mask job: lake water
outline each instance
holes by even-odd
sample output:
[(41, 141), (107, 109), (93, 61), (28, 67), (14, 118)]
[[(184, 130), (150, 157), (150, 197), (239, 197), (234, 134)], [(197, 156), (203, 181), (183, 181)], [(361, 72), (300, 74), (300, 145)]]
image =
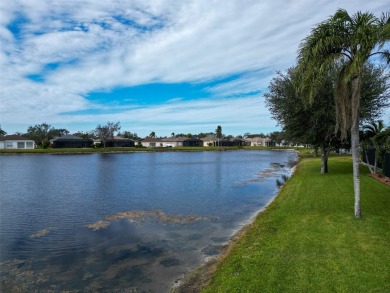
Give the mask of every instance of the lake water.
[(60, 292), (64, 291), (81, 292), (166, 292), (186, 273), (210, 257), (216, 256), (234, 233), (246, 223), (276, 195), (278, 183), (291, 173), (292, 164), (297, 158), (293, 151), (246, 151), (207, 152), (176, 152), (108, 154), (58, 155), (51, 154), (37, 155), (0, 155), (0, 162), (0, 209), (0, 274), (1, 288), (5, 292)]

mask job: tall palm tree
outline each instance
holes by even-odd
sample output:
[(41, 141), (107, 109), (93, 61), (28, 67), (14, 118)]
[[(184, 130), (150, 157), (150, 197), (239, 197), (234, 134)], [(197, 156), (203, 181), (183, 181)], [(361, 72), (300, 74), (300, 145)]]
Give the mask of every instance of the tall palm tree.
[(216, 136), (218, 139), (218, 147), (219, 145), (219, 141), (222, 137), (222, 128), (219, 124), (216, 129)]
[(351, 136), (355, 206), (355, 218), (361, 218), (360, 198), (359, 153), (359, 113), (363, 67), (370, 57), (377, 55), (384, 58), (389, 65), (390, 61), (390, 52), (384, 48), (386, 42), (390, 40), (390, 18), (388, 13), (379, 18), (368, 12), (364, 13), (358, 12), (351, 16), (344, 9), (338, 9), (335, 14), (312, 29), (311, 34), (300, 44), (298, 59), (302, 81), (302, 91), (307, 91), (310, 97), (314, 97), (319, 86), (324, 72), (331, 63), (342, 60), (343, 66), (338, 77), (335, 94), (336, 104), (337, 130), (341, 131), (342, 138), (346, 138), (349, 129)]

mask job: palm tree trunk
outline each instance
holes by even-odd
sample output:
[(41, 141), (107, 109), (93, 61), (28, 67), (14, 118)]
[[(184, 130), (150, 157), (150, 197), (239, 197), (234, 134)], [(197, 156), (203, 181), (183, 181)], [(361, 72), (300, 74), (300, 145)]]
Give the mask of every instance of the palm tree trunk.
[(356, 219), (361, 217), (360, 202), (360, 184), (359, 163), (359, 124), (355, 122), (351, 129), (352, 158), (353, 160), (353, 170), (354, 192), (355, 202), (354, 207), (355, 215)]
[(359, 160), (359, 116), (358, 112), (360, 99), (360, 79), (355, 77), (352, 81), (352, 107), (357, 107), (357, 111), (352, 110), (352, 115), (351, 120), (352, 118), (351, 135), (351, 147), (353, 163), (353, 171), (354, 193), (354, 197), (355, 201), (354, 204), (354, 208), (355, 218), (361, 218), (360, 197), (360, 183)]

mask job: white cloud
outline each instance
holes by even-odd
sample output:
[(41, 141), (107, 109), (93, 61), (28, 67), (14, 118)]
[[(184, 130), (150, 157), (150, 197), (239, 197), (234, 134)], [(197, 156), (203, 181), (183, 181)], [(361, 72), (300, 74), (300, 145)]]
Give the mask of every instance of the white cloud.
[[(206, 99), (187, 101), (182, 101), (178, 99), (165, 104), (146, 107), (134, 105), (134, 109), (126, 110), (120, 113), (110, 114), (102, 114), (99, 118), (99, 123), (103, 123), (106, 121), (121, 121), (122, 128), (137, 132), (146, 135), (151, 128), (157, 130), (159, 135), (168, 135), (172, 132), (184, 132), (183, 127), (189, 132), (209, 131), (213, 131), (217, 125), (222, 125), (227, 133), (242, 134), (242, 129), (246, 131), (259, 132), (263, 128), (274, 130), (277, 123), (269, 118), (270, 115), (264, 104), (264, 98), (259, 95), (245, 98), (213, 99)], [(96, 120), (96, 116), (92, 115), (72, 115), (72, 122), (89, 123)]]
[[(284, 70), (294, 64), (299, 43), (310, 31), (312, 27), (342, 7), (352, 13), (358, 10), (374, 12), (378, 15), (389, 7), (386, 0), (366, 1), (312, 1), (308, 0), (290, 1), (277, 1), (233, 0), (221, 2), (214, 0), (172, 1), (134, 1), (118, 0), (106, 1), (82, 0), (76, 1), (16, 0), (3, 2), (0, 7), (0, 64), (2, 75), (0, 82), (0, 123), (5, 126), (19, 125), (20, 121), (30, 124), (45, 121), (52, 123), (66, 119), (60, 113), (101, 107), (84, 98), (91, 91), (108, 90), (117, 86), (129, 86), (157, 82), (200, 82), (242, 73), (239, 79), (208, 88), (218, 99), (218, 113), (209, 110), (215, 106), (204, 107), (206, 101), (187, 103), (183, 101), (159, 106), (117, 114), (111, 118), (127, 120), (129, 116), (145, 119), (146, 123), (184, 123), (180, 113), (186, 113), (186, 121), (202, 124), (212, 113), (217, 119), (222, 112), (230, 113), (233, 125), (261, 125), (270, 121), (269, 114), (257, 115), (249, 106), (248, 98), (229, 100), (224, 104), (221, 97), (242, 94), (266, 88), (276, 70)], [(70, 121), (100, 122), (112, 117), (101, 114), (93, 116), (66, 116)], [(18, 36), (12, 35), (9, 26), (17, 17), (21, 22)], [(42, 75), (44, 81), (39, 83), (28, 80), (27, 75)], [(232, 113), (228, 105), (232, 102), (235, 106), (236, 116)], [(59, 65), (54, 71), (46, 66), (54, 63)], [(186, 111), (185, 106), (195, 108)]]

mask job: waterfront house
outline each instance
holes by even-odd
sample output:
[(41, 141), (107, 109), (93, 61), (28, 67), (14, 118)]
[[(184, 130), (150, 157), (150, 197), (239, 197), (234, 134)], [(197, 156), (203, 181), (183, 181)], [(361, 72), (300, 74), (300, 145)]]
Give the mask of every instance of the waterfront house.
[(231, 138), (233, 139), (224, 138), (218, 139), (215, 135), (211, 135), (201, 139), (203, 141), (203, 145), (206, 146), (221, 146), (225, 147), (240, 146), (250, 146), (250, 142), (247, 140), (240, 138)]
[(60, 137), (50, 140), (50, 146), (53, 148), (90, 148), (93, 146), (93, 142), (94, 143), (92, 139), (85, 139), (78, 136), (72, 135), (65, 135)]
[(0, 138), (0, 149), (34, 149), (35, 147), (35, 141), (19, 135), (7, 135), (5, 136)]
[(242, 138), (236, 137), (231, 140), (234, 147), (235, 146), (250, 146), (250, 142), (247, 140)]
[(207, 136), (201, 139), (203, 142), (203, 146), (207, 147), (211, 146), (215, 146), (218, 139), (215, 135), (211, 135)]
[(157, 138), (151, 137), (147, 137), (143, 139), (139, 142), (142, 144), (142, 147), (162, 147), (163, 145), (163, 144), (162, 140)]
[(161, 139), (162, 143), (162, 146), (165, 147), (177, 147), (178, 142), (176, 138), (177, 137), (168, 137), (170, 138), (165, 138)]
[(128, 138), (118, 137), (120, 136), (115, 136), (111, 139), (106, 140), (106, 147), (134, 147), (135, 145), (134, 140)]
[(217, 140), (216, 145), (217, 146), (225, 147), (229, 147), (233, 146), (233, 142), (228, 139), (224, 138), (222, 139)]
[(166, 138), (162, 139), (162, 146), (165, 147), (198, 147), (203, 146), (203, 141), (197, 138), (193, 137), (192, 138), (186, 137), (169, 137), (171, 138)]
[(194, 137), (190, 138), (186, 137), (179, 137), (178, 140), (178, 146), (189, 147), (202, 147), (203, 145), (203, 141), (199, 139)]
[(205, 146), (222, 146), (226, 147), (229, 146), (233, 146), (233, 142), (228, 139), (224, 138), (218, 138), (215, 136), (211, 135), (204, 138), (202, 138), (203, 144)]
[(253, 138), (249, 138), (247, 139), (250, 143), (251, 146), (271, 146), (273, 145), (273, 141), (272, 143), (271, 139), (262, 137), (255, 137)]

